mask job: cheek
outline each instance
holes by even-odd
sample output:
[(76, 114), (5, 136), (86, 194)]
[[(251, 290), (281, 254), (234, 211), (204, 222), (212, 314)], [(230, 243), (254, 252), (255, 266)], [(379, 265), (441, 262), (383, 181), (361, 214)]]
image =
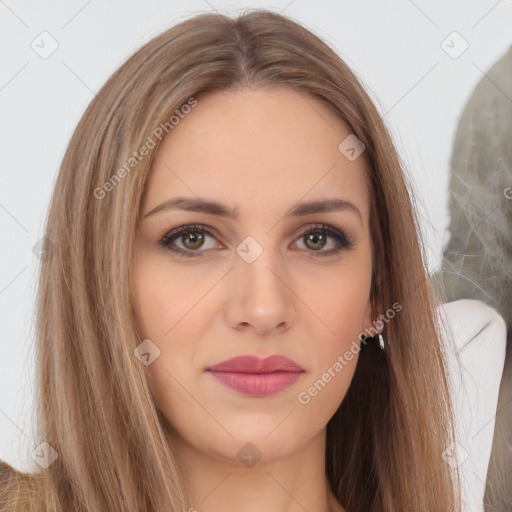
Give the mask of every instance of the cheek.
[(159, 356), (147, 367), (153, 381), (156, 397), (162, 389), (168, 394), (170, 389), (178, 387), (172, 376), (183, 382), (192, 377), (194, 357), (197, 347), (191, 338), (195, 337), (193, 330), (200, 327), (193, 320), (200, 309), (197, 303), (201, 295), (193, 293), (187, 293), (175, 277), (163, 279), (154, 267), (140, 275), (136, 290), (138, 294), (138, 303), (136, 309), (136, 321), (143, 339), (149, 339), (159, 349)]
[(161, 256), (155, 258), (149, 254), (144, 254), (139, 258), (134, 270), (134, 278), (133, 285), (135, 297), (135, 316), (142, 335), (148, 338), (162, 339), (172, 335), (179, 327), (181, 321), (200, 299), (205, 292), (207, 284), (198, 280), (190, 281), (188, 272), (174, 272), (168, 261)]
[(329, 298), (321, 303), (323, 325), (317, 329), (316, 343), (311, 347), (313, 353), (311, 359), (314, 363), (308, 378), (297, 392), (296, 399), (301, 414), (307, 419), (308, 429), (317, 430), (323, 428), (339, 407), (345, 396), (353, 378), (361, 348), (359, 336), (362, 331), (367, 311), (370, 282), (366, 277), (351, 275), (343, 285), (331, 286), (327, 294)]
[(309, 293), (309, 305), (322, 321), (311, 323), (311, 339), (316, 341), (310, 348), (312, 365), (310, 375), (298, 391), (296, 398), (301, 412), (307, 419), (310, 429), (322, 428), (334, 414), (343, 400), (351, 383), (356, 367), (361, 347), (359, 337), (367, 323), (370, 311), (369, 304), (371, 285), (371, 255), (368, 249), (368, 253), (360, 252), (357, 258), (349, 259), (338, 271), (331, 274), (328, 279), (323, 275), (321, 281), (329, 284), (314, 289), (315, 293)]
[(326, 283), (321, 286), (312, 287), (309, 282), (303, 293), (307, 297), (311, 310), (317, 313), (322, 322), (319, 322), (322, 330), (325, 350), (330, 352), (342, 349), (361, 333), (367, 325), (371, 313), (370, 302), (372, 271), (371, 253), (369, 249), (353, 255), (335, 271), (317, 276), (317, 283)]
[(169, 261), (161, 256), (153, 257), (148, 251), (138, 258), (134, 271), (133, 287), (134, 293), (134, 309), (135, 319), (142, 339), (149, 339), (159, 349), (159, 355), (147, 368), (150, 378), (150, 383), (155, 401), (167, 411), (174, 410), (175, 404), (184, 404), (189, 398), (180, 383), (191, 383), (195, 376), (194, 358), (198, 345), (190, 338), (197, 338), (194, 329), (201, 329), (198, 314), (202, 319), (204, 311), (201, 299), (212, 286), (210, 279), (191, 278), (191, 272), (180, 272), (172, 271)]

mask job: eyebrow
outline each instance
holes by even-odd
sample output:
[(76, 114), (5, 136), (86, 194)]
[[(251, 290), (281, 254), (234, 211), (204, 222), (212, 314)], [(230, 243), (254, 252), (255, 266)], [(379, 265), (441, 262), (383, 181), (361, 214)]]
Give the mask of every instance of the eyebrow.
[[(163, 202), (144, 215), (144, 219), (164, 210), (175, 209), (204, 213), (234, 219), (239, 218), (239, 211), (237, 207), (231, 210), (226, 206), (216, 201), (182, 197), (176, 197)], [(287, 212), (287, 216), (294, 216), (298, 217), (316, 213), (322, 213), (340, 211), (349, 211), (355, 213), (362, 221), (362, 216), (360, 210), (352, 203), (343, 199), (334, 198), (298, 203)]]

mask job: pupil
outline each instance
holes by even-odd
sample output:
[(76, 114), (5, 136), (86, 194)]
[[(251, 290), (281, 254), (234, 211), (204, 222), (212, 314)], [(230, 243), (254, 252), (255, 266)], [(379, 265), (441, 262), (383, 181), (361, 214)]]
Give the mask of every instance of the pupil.
[[(319, 240), (322, 240), (324, 236), (323, 234), (310, 234), (308, 237), (307, 242), (311, 241), (314, 243), (312, 244), (317, 244)], [(319, 248), (317, 247), (312, 247), (315, 248)]]
[[(202, 234), (197, 235), (199, 234), (195, 233), (197, 234), (189, 234), (185, 235), (189, 240), (193, 247), (191, 248), (197, 248), (201, 245), (202, 241)], [(183, 243), (186, 245), (186, 242)]]

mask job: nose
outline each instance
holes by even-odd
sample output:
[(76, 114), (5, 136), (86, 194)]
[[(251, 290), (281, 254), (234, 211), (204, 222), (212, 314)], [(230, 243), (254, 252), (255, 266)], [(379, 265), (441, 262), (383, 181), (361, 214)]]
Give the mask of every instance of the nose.
[(229, 326), (240, 331), (252, 332), (259, 334), (281, 333), (289, 329), (294, 322), (295, 312), (294, 295), (291, 290), (282, 267), (277, 264), (277, 259), (271, 256), (271, 249), (265, 249), (255, 261), (249, 263), (240, 258), (235, 259), (235, 269), (231, 272), (229, 286), (229, 301), (226, 307), (226, 320)]

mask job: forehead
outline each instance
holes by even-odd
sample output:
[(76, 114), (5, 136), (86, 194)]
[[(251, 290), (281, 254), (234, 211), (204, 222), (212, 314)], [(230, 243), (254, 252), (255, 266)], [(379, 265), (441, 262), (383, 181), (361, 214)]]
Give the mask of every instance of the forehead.
[(220, 199), (228, 205), (237, 206), (242, 218), (246, 209), (248, 214), (268, 212), (270, 208), (277, 208), (280, 213), (300, 200), (312, 200), (330, 197), (341, 197), (356, 203), (364, 218), (368, 219), (369, 201), (365, 163), (362, 156), (351, 161), (338, 147), (352, 134), (350, 128), (322, 101), (304, 92), (298, 92), (290, 87), (278, 86), (270, 88), (214, 92), (198, 98), (197, 106), (176, 125), (159, 146), (149, 174), (144, 201), (146, 210), (156, 203), (177, 195)]

